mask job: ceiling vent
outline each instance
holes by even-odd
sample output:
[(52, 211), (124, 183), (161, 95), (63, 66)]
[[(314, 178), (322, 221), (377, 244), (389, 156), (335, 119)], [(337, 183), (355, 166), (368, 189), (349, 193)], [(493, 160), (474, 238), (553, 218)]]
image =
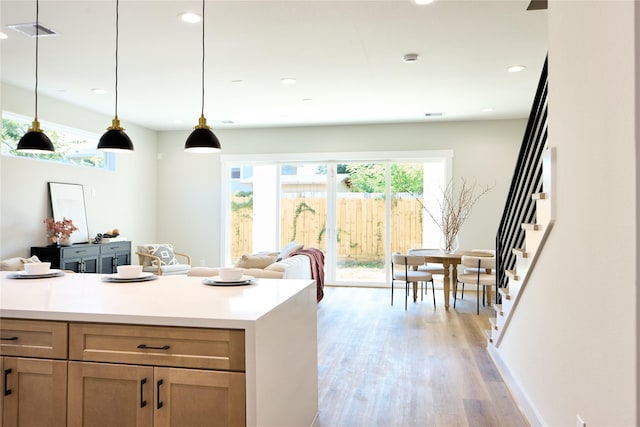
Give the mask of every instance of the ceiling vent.
[(31, 37), (35, 37), (37, 33), (39, 37), (49, 36), (53, 36), (58, 35), (55, 31), (41, 24), (36, 25), (36, 23), (27, 23), (23, 24), (19, 24), (9, 25), (8, 27), (16, 31)]
[(425, 112), (425, 117), (440, 117), (444, 115), (444, 112), (427, 112), (426, 114)]

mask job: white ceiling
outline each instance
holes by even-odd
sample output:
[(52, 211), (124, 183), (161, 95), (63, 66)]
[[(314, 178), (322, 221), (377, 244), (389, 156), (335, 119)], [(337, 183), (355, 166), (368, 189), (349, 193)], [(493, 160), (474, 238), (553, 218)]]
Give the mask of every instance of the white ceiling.
[[(547, 48), (547, 11), (525, 11), (530, 0), (438, 0), (430, 5), (417, 6), (409, 0), (366, 0), (228, 1), (206, 0), (206, 44), (205, 115), (213, 128), (414, 122), (527, 117)], [(185, 11), (201, 12), (201, 1), (150, 1), (120, 0), (118, 110), (121, 121), (159, 130), (193, 128), (200, 114), (201, 90), (201, 24), (185, 24), (178, 19), (178, 14)], [(39, 92), (113, 117), (115, 73), (115, 1), (78, 0), (70, 1), (40, 0), (40, 23), (58, 32), (59, 36), (39, 38)], [(35, 39), (8, 29), (8, 25), (35, 21), (35, 0), (2, 1), (0, 8), (1, 31), (10, 37), (0, 41), (2, 82), (34, 90)], [(521, 73), (507, 73), (506, 68), (517, 63), (528, 67)], [(420, 54), (417, 63), (404, 63), (402, 57), (408, 53)], [(279, 83), (284, 76), (298, 79), (294, 86)], [(106, 95), (93, 94), (92, 87), (110, 90)], [(425, 113), (445, 113), (442, 117), (425, 118)], [(494, 112), (480, 111), (489, 106)]]

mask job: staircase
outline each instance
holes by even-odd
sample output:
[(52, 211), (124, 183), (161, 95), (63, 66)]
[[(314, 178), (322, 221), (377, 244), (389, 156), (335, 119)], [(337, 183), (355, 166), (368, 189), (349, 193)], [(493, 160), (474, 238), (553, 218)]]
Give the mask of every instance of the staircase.
[(494, 307), (496, 315), (490, 318), (491, 329), (485, 332), (490, 345), (498, 347), (527, 284), (531, 272), (552, 226), (554, 217), (553, 200), (554, 150), (546, 147), (547, 133), (547, 61), (545, 61), (534, 100), (503, 213), (496, 237), (496, 277), (497, 289)]
[(553, 148), (546, 148), (542, 156), (543, 178), (543, 191), (534, 193), (530, 195), (535, 205), (536, 222), (524, 222), (520, 224), (520, 228), (524, 233), (524, 247), (512, 248), (511, 254), (515, 256), (515, 267), (503, 270), (508, 280), (508, 286), (498, 288), (498, 300), (502, 302), (494, 304), (495, 316), (490, 318), (491, 329), (486, 332), (489, 343), (497, 347), (500, 345), (501, 339), (528, 281), (529, 275), (537, 260), (546, 239), (552, 227), (554, 218), (552, 200), (554, 194), (552, 186), (553, 170), (555, 162)]

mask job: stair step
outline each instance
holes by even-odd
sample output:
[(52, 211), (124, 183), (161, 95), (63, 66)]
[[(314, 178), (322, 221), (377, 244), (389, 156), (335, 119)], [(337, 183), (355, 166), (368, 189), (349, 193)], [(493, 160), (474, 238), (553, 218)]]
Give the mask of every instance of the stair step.
[(538, 200), (547, 199), (548, 197), (547, 193), (541, 192), (540, 193), (536, 193), (532, 194), (532, 199), (534, 200)]
[(500, 288), (499, 291), (502, 297), (508, 300), (512, 299), (511, 298), (508, 288)]
[(502, 309), (502, 304), (494, 304), (493, 307), (497, 314), (497, 315), (502, 316), (504, 316), (504, 313)]
[(491, 330), (483, 330), (484, 334), (488, 341), (492, 343), (493, 341), (492, 334)]
[(521, 280), (520, 279), (516, 270), (505, 270), (505, 274), (511, 279), (515, 281)]
[(536, 231), (540, 229), (540, 225), (535, 223), (522, 223), (521, 225), (521, 229), (525, 230), (529, 230)]
[(527, 253), (525, 248), (513, 248), (512, 251), (512, 253), (523, 258), (527, 258), (528, 257), (528, 253)]
[(498, 330), (497, 321), (497, 319), (493, 317), (491, 317), (490, 316), (489, 321), (493, 330)]

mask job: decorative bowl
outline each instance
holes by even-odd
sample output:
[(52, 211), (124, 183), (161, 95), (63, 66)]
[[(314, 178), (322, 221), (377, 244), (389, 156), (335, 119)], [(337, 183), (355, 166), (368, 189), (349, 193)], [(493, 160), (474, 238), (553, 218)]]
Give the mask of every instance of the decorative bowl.
[(141, 276), (143, 265), (121, 265), (117, 267), (117, 272), (120, 277), (125, 278), (135, 278)]
[(222, 281), (228, 281), (228, 282), (241, 280), (245, 269), (240, 268), (230, 267), (225, 268), (219, 268), (219, 276)]
[(24, 263), (24, 269), (27, 274), (32, 275), (45, 274), (49, 272), (51, 264), (50, 262), (41, 262), (37, 263)]

